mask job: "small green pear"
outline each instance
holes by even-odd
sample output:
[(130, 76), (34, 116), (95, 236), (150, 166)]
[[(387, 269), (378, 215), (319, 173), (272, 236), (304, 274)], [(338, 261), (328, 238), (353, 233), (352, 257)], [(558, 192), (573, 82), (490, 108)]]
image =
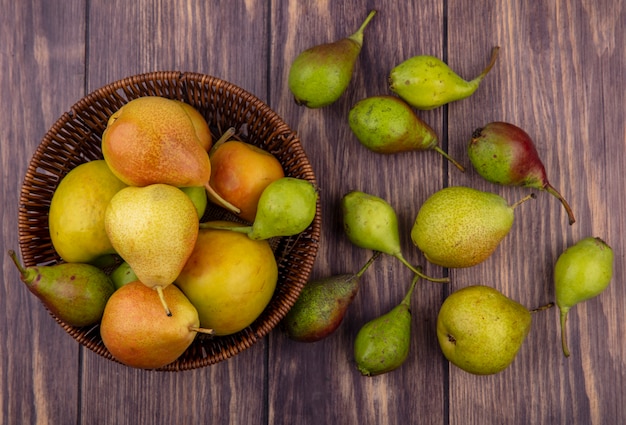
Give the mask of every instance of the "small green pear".
[(226, 226), (213, 222), (201, 223), (199, 227), (209, 229), (224, 229), (247, 234), (252, 240), (264, 240), (276, 237), (291, 236), (302, 232), (308, 228), (314, 220), (317, 208), (318, 191), (312, 183), (303, 179), (292, 177), (282, 177), (270, 183), (262, 192), (258, 202), (256, 216), (251, 226)]
[(181, 190), (189, 197), (197, 211), (198, 217), (200, 219), (202, 218), (206, 210), (208, 203), (207, 190), (203, 187), (199, 186), (185, 187), (178, 188)]
[(408, 59), (391, 70), (389, 78), (389, 88), (414, 108), (425, 110), (433, 109), (448, 103), (469, 97), (475, 92), (484, 78), (494, 65), (498, 55), (499, 47), (495, 47), (492, 52), (492, 56), (490, 62), (480, 75), (470, 81), (464, 80), (442, 61), (434, 56), (424, 55), (415, 56)]
[(128, 283), (138, 280), (138, 278), (128, 263), (124, 261), (114, 269), (112, 273), (110, 274), (110, 278), (114, 285), (116, 289), (118, 289)]
[(69, 325), (79, 327), (89, 326), (99, 322), (103, 314), (106, 303), (113, 293), (115, 288), (107, 275), (100, 269), (90, 264), (78, 263), (64, 263), (48, 266), (23, 267), (14, 250), (9, 250), (9, 255), (20, 272), (20, 278), (27, 286), (30, 291), (41, 300), (45, 307), (59, 319)]
[(532, 320), (530, 311), (517, 302), (507, 297), (495, 289), (484, 285), (474, 285), (459, 289), (447, 297), (440, 308), (437, 319), (437, 336), (440, 347), (445, 357), (453, 364), (469, 373), (480, 375), (495, 374), (505, 369), (512, 363), (529, 332)]
[(315, 342), (327, 337), (335, 331), (342, 322), (348, 309), (359, 290), (361, 277), (369, 267), (381, 253), (376, 251), (357, 273), (346, 273), (327, 277), (312, 281), (306, 284), (295, 303), (283, 320), (283, 326), (288, 337), (296, 341), (305, 342)]
[(358, 370), (365, 376), (373, 376), (383, 374), (399, 368), (406, 360), (410, 351), (412, 320), (410, 301), (419, 276), (415, 275), (409, 289), (401, 302), (388, 312), (366, 323), (359, 331), (354, 342), (354, 355)]
[(575, 305), (595, 297), (602, 293), (608, 286), (612, 278), (614, 255), (612, 248), (604, 241), (597, 237), (586, 237), (568, 248), (558, 257), (554, 270), (554, 280), (556, 299), (556, 303), (560, 311), (561, 337), (562, 349), (565, 356), (569, 357), (570, 353), (567, 345), (566, 330), (566, 323), (569, 310)]
[(412, 240), (430, 262), (447, 268), (459, 268), (470, 267), (485, 261), (495, 250), (503, 238), (509, 233), (514, 221), (514, 211), (517, 206), (536, 195), (531, 194), (510, 206), (503, 198), (496, 194), (462, 186), (453, 186), (439, 190), (429, 197), (420, 208), (415, 220), (411, 233)]
[(318, 108), (330, 105), (339, 99), (348, 87), (352, 77), (354, 66), (362, 48), (364, 29), (377, 12), (373, 10), (369, 14), (358, 30), (348, 37), (331, 43), (321, 44), (310, 48), (300, 53), (291, 64), (288, 77), (288, 86), (297, 104), (312, 108)]
[(408, 104), (395, 96), (373, 96), (361, 100), (354, 105), (349, 113), (349, 126), (359, 141), (367, 148), (375, 152), (387, 154), (410, 151), (435, 150), (462, 171), (464, 171), (464, 167), (452, 158), (438, 146), (439, 140), (434, 130), (417, 116)]
[(407, 261), (404, 257), (401, 249), (397, 215), (393, 207), (382, 198), (360, 191), (354, 190), (343, 196), (341, 202), (344, 230), (351, 242), (358, 247), (378, 251), (396, 258), (417, 275), (425, 279), (435, 282), (449, 282), (449, 278), (433, 278), (425, 275)]

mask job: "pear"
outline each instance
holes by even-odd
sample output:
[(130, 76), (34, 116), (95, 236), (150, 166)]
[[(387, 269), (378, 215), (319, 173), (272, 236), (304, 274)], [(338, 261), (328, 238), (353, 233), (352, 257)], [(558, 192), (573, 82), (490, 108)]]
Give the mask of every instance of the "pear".
[(437, 319), (437, 337), (444, 356), (452, 363), (466, 372), (478, 375), (495, 374), (505, 369), (512, 363), (529, 332), (532, 320), (531, 312), (519, 303), (507, 297), (495, 289), (485, 285), (473, 285), (457, 290), (447, 297), (440, 308)]
[(288, 77), (288, 86), (297, 104), (312, 108), (318, 108), (330, 105), (339, 99), (347, 88), (352, 78), (354, 66), (362, 48), (364, 31), (369, 22), (377, 13), (373, 9), (357, 31), (348, 37), (334, 42), (314, 46), (300, 53), (291, 64)]
[(198, 332), (211, 334), (211, 330), (199, 328), (198, 311), (176, 286), (171, 285), (163, 289), (163, 294), (172, 311), (172, 316), (163, 315), (160, 300), (153, 291), (139, 281), (134, 281), (123, 286), (114, 293), (106, 304), (100, 326), (100, 333), (105, 346), (116, 360), (130, 367), (145, 369), (155, 369), (163, 367), (173, 362), (180, 357), (193, 342)]
[(468, 154), (473, 166), (480, 175), (489, 182), (505, 185), (514, 185), (544, 190), (556, 197), (561, 202), (567, 213), (570, 225), (576, 221), (571, 208), (565, 199), (548, 181), (545, 169), (533, 141), (525, 131), (515, 125), (505, 122), (491, 122), (473, 132), (468, 148)]
[(182, 187), (202, 186), (230, 212), (238, 213), (239, 209), (221, 198), (210, 186), (211, 165), (208, 153), (205, 147), (209, 145), (198, 136), (198, 118), (190, 117), (189, 108), (181, 106), (182, 102), (157, 96), (147, 96), (131, 100), (114, 113), (109, 119), (102, 136), (102, 153), (112, 172), (121, 180), (130, 186), (145, 186), (158, 183)]
[(124, 261), (120, 264), (113, 270), (109, 276), (116, 289), (118, 289), (128, 283), (138, 280), (138, 278), (128, 263)]
[(517, 206), (535, 195), (530, 194), (512, 205), (508, 204), (506, 200), (496, 194), (462, 186), (453, 186), (437, 191), (426, 200), (420, 208), (411, 231), (412, 241), (423, 253), (429, 262), (448, 268), (459, 268), (470, 267), (485, 261), (495, 250), (501, 241), (509, 232), (514, 221), (514, 211)]
[[(253, 323), (262, 313), (270, 302), (275, 291), (278, 278), (278, 266), (269, 241), (263, 240), (253, 240), (242, 233), (216, 229), (201, 229), (192, 253), (177, 278), (175, 283), (198, 310), (201, 327), (214, 329), (215, 335), (228, 335), (241, 331)], [(233, 222), (220, 221), (215, 223), (224, 228), (239, 225)]]
[(283, 320), (283, 325), (288, 337), (296, 341), (305, 342), (316, 342), (329, 336), (340, 326), (350, 305), (358, 292), (362, 275), (381, 253), (376, 251), (357, 273), (347, 273), (330, 276), (309, 282), (302, 290), (297, 300)]
[(366, 323), (358, 332), (354, 342), (354, 356), (358, 370), (365, 376), (373, 376), (387, 373), (400, 367), (406, 360), (410, 351), (411, 335), (411, 324), (412, 316), (410, 303), (411, 297), (419, 277), (415, 275), (409, 289), (401, 302), (390, 311)]
[(243, 220), (253, 222), (255, 218), (259, 199), (264, 189), (272, 182), (286, 176), (280, 162), (273, 154), (249, 143), (233, 139), (219, 139), (209, 153), (212, 168), (210, 184), (221, 197), (240, 209), (239, 217)]
[(205, 189), (199, 186), (193, 187), (180, 187), (179, 189), (185, 193), (189, 197), (197, 211), (198, 218), (201, 219), (206, 211), (208, 203), (207, 193)]
[(475, 92), (484, 78), (494, 65), (498, 55), (499, 47), (495, 47), (492, 52), (491, 60), (485, 69), (475, 78), (470, 81), (466, 81), (458, 75), (446, 64), (438, 58), (428, 55), (413, 56), (391, 70), (388, 81), (390, 89), (397, 94), (410, 105), (418, 109), (425, 110), (433, 109), (448, 103), (469, 97)]
[(92, 263), (100, 257), (115, 253), (104, 228), (104, 212), (111, 198), (121, 189), (127, 186), (113, 174), (104, 160), (94, 160), (76, 166), (65, 175), (59, 183), (52, 197), (49, 211), (48, 220), (51, 241), (55, 250), (65, 262), (80, 263)]
[(224, 229), (247, 234), (252, 240), (264, 240), (276, 237), (291, 236), (303, 232), (314, 220), (317, 207), (318, 192), (314, 185), (307, 180), (291, 177), (282, 177), (268, 184), (262, 192), (257, 205), (257, 210), (253, 224), (244, 226), (234, 226), (228, 225), (224, 227), (220, 223), (209, 222), (200, 224), (201, 228)]
[(434, 282), (448, 282), (449, 278), (433, 278), (425, 275), (412, 265), (404, 258), (401, 248), (397, 216), (392, 206), (383, 199), (373, 195), (354, 190), (344, 195), (341, 201), (341, 206), (345, 233), (353, 244), (359, 247), (381, 252), (394, 257), (419, 276)]
[(90, 326), (100, 321), (106, 304), (115, 289), (108, 276), (100, 269), (90, 264), (78, 263), (64, 263), (48, 266), (22, 267), (14, 250), (8, 250), (9, 255), (20, 272), (20, 278), (34, 295), (38, 297), (45, 307), (59, 319), (69, 325), (77, 327)]
[(372, 96), (357, 102), (349, 112), (349, 126), (359, 141), (366, 147), (375, 152), (386, 154), (391, 154), (400, 152), (420, 150), (434, 150), (455, 165), (459, 170), (464, 171), (464, 167), (451, 157), (438, 146), (439, 140), (434, 130), (417, 116), (408, 104), (395, 96)]
[(554, 280), (556, 299), (556, 303), (560, 311), (561, 338), (563, 354), (569, 358), (570, 352), (567, 344), (566, 329), (566, 323), (569, 310), (574, 306), (597, 296), (607, 288), (612, 278), (614, 255), (612, 248), (603, 240), (598, 237), (586, 237), (568, 248), (558, 257), (554, 270)]
[[(155, 184), (142, 187), (127, 187), (119, 191), (111, 200), (105, 212), (105, 229), (113, 246), (121, 257), (126, 261), (142, 283), (157, 290), (162, 297), (162, 289), (173, 283), (184, 266), (194, 247), (199, 229), (199, 221), (196, 209), (190, 198), (178, 188), (164, 184)], [(167, 303), (163, 302), (166, 312), (170, 315)]]

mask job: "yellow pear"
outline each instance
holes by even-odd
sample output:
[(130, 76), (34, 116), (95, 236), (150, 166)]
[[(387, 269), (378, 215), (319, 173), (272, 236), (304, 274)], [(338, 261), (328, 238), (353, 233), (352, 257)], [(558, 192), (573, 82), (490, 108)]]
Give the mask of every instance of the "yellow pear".
[[(105, 229), (110, 240), (119, 255), (126, 261), (143, 284), (158, 291), (174, 282), (193, 250), (198, 235), (199, 221), (195, 206), (186, 194), (178, 188), (164, 184), (155, 184), (143, 187), (127, 187), (119, 191), (111, 200), (105, 212)], [(163, 304), (168, 312), (166, 303)]]
[(113, 293), (105, 307), (100, 326), (100, 333), (104, 344), (115, 359), (122, 363), (135, 368), (151, 369), (163, 367), (179, 358), (193, 341), (198, 331), (199, 319), (196, 309), (178, 288), (173, 285), (163, 289), (164, 296), (172, 311), (172, 316), (164, 315), (158, 295), (137, 280), (123, 286)]
[[(176, 284), (185, 294), (197, 309), (202, 327), (213, 329), (216, 335), (228, 335), (239, 331), (250, 325), (263, 311), (270, 301), (275, 290), (278, 277), (278, 270), (275, 257), (267, 240), (252, 240), (245, 234), (227, 230), (201, 229), (194, 250), (177, 279)], [(213, 223), (223, 227), (238, 226), (238, 223), (219, 221)]]
[(78, 263), (90, 263), (102, 255), (111, 254), (115, 252), (106, 234), (104, 226), (104, 213), (110, 199), (121, 189), (127, 186), (115, 176), (103, 160), (94, 160), (77, 166), (70, 171), (60, 182), (52, 197), (49, 213), (49, 227), (52, 244), (59, 255), (65, 262)]

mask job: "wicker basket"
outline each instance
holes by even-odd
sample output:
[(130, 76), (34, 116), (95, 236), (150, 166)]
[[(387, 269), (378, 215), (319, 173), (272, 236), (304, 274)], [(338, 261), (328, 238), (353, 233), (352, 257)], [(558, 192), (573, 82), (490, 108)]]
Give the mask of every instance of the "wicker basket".
[[(125, 78), (94, 91), (76, 103), (69, 112), (63, 114), (46, 134), (30, 162), (21, 191), (19, 214), (19, 242), (24, 264), (28, 266), (55, 264), (62, 261), (52, 246), (48, 228), (48, 211), (52, 196), (59, 182), (71, 169), (84, 162), (101, 158), (101, 136), (110, 115), (132, 99), (150, 95), (156, 95), (184, 101), (195, 107), (204, 115), (214, 135), (218, 137), (227, 128), (234, 127), (241, 139), (272, 153), (282, 164), (286, 175), (305, 179), (316, 185), (315, 175), (296, 134), (266, 105), (257, 98), (242, 89), (215, 77), (194, 73), (168, 72), (155, 72)], [(318, 202), (316, 217), (307, 230), (297, 236), (276, 239), (272, 244), (278, 262), (279, 274), (277, 288), (270, 303), (260, 317), (249, 327), (233, 335), (220, 337), (197, 336), (194, 342), (177, 361), (160, 369), (171, 371), (186, 370), (207, 366), (229, 358), (248, 348), (278, 325), (297, 299), (311, 272), (318, 249), (320, 230), (320, 207)], [(78, 342), (103, 357), (115, 360), (102, 342), (98, 325), (85, 328), (78, 328), (67, 325), (53, 315), (56, 321)], [(216, 207), (210, 207), (204, 219), (233, 219), (229, 212)]]

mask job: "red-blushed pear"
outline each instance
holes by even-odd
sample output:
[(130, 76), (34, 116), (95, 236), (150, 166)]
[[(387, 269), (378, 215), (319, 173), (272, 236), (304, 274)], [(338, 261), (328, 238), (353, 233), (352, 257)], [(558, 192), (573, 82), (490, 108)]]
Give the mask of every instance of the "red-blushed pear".
[(104, 344), (115, 359), (128, 366), (145, 369), (155, 369), (168, 365), (180, 357), (191, 344), (198, 332), (211, 333), (212, 330), (199, 328), (199, 319), (197, 310), (193, 305), (176, 286), (172, 285), (163, 289), (163, 295), (172, 312), (171, 316), (164, 315), (160, 301), (156, 293), (139, 281), (133, 281), (121, 287), (113, 293), (106, 305), (100, 326), (100, 333)]
[[(146, 186), (152, 184), (161, 183), (179, 187), (191, 187), (196, 186), (205, 187), (209, 193), (214, 192), (209, 183), (211, 172), (211, 166), (207, 150), (208, 143), (197, 135), (204, 133), (198, 130), (198, 118), (190, 118), (188, 107), (182, 107), (180, 102), (157, 96), (147, 96), (132, 100), (123, 106), (110, 117), (102, 137), (102, 150), (104, 158), (113, 173), (121, 180), (131, 186)], [(239, 209), (224, 201), (220, 205), (235, 213), (239, 213)], [(216, 199), (221, 200), (218, 194), (211, 193)]]
[[(222, 198), (239, 208), (241, 211), (239, 215), (242, 219), (252, 222), (255, 218), (259, 199), (263, 191), (268, 185), (284, 176), (284, 171), (281, 164), (274, 155), (251, 144), (236, 140), (229, 140), (221, 142), (218, 141), (210, 152), (211, 168), (210, 185)], [(210, 193), (208, 198), (215, 203), (220, 204)]]
[[(119, 191), (110, 201), (105, 213), (104, 222), (107, 235), (117, 253), (125, 260), (141, 282), (147, 286), (156, 289), (162, 297), (162, 289), (173, 283), (185, 264), (194, 247), (198, 235), (199, 221), (196, 209), (189, 197), (178, 188), (164, 184), (154, 184), (143, 187), (127, 187)], [(164, 310), (169, 313), (168, 305), (163, 301)]]

